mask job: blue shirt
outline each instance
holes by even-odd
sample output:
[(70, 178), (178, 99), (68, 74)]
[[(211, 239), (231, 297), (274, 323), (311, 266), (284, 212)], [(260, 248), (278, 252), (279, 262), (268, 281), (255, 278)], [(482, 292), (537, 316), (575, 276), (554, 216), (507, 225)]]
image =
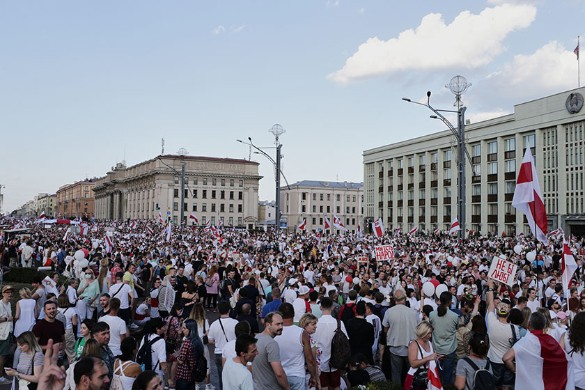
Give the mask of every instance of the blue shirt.
[(268, 314), (272, 312), (277, 311), (282, 303), (282, 299), (273, 299), (273, 300), (265, 305), (262, 309), (261, 315), (260, 318), (263, 318)]

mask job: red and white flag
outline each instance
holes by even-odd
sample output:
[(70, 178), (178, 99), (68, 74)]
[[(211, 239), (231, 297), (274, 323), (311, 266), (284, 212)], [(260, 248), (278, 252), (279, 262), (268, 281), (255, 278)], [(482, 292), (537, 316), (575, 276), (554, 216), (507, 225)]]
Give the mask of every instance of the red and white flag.
[(146, 226), (146, 230), (149, 235), (152, 236), (154, 233), (153, 229), (149, 226)]
[(440, 235), (441, 233), (441, 231), (438, 227), (434, 229), (433, 234), (436, 235)]
[(169, 242), (171, 238), (172, 230), (172, 225), (170, 221), (165, 228), (166, 238), (166, 242)]
[(573, 254), (566, 240), (564, 240), (563, 251), (563, 255), (561, 261), (562, 281), (562, 285), (565, 293), (565, 297), (569, 296), (569, 286), (574, 273), (577, 270), (578, 266), (575, 259)]
[(334, 214), (333, 220), (333, 224), (335, 228), (336, 228), (343, 231), (347, 231), (347, 228), (346, 228), (341, 220), (338, 216)]
[(159, 211), (159, 221), (160, 223), (164, 223), (164, 221), (163, 216), (161, 211)]
[(302, 222), (297, 226), (298, 229), (304, 231), (306, 230), (306, 218), (303, 218)]
[(357, 228), (357, 237), (362, 237), (363, 235), (362, 231), (361, 224), (358, 223)]
[(98, 225), (96, 224), (95, 223), (92, 227), (91, 231), (94, 232), (98, 232)]
[(104, 239), (106, 253), (111, 253), (113, 250), (113, 242), (110, 236), (106, 234), (105, 238)]
[(42, 220), (46, 218), (45, 212), (43, 212), (45, 211), (41, 212), (38, 218), (40, 220)]
[(326, 230), (331, 229), (331, 222), (329, 218), (327, 217), (325, 217), (324, 220), (324, 226), (323, 230)]
[(63, 238), (63, 241), (66, 242), (71, 232), (71, 228), (67, 228), (67, 229)]
[(539, 241), (548, 244), (547, 234), (547, 218), (541, 189), (538, 180), (538, 178), (530, 148), (527, 148), (519, 171), (512, 203), (513, 207), (525, 214), (532, 232)]
[(437, 367), (437, 364), (435, 360), (431, 360), (429, 363), (428, 374), (428, 390), (439, 390), (443, 389), (443, 388), (439, 375)]
[(211, 226), (211, 219), (209, 220), (205, 223), (205, 229), (209, 229)]
[(134, 230), (137, 228), (137, 220), (133, 220), (130, 224), (130, 228)]
[(189, 218), (194, 221), (192, 222), (195, 224), (199, 224), (199, 220), (194, 213), (191, 213), (189, 217)]
[(385, 231), (383, 223), (382, 218), (378, 218), (378, 220), (374, 221), (372, 224), (372, 230), (374, 234), (377, 238), (381, 238), (384, 234)]
[(413, 235), (417, 233), (418, 229), (418, 227), (413, 227), (408, 233), (408, 235)]
[(81, 236), (85, 236), (87, 233), (89, 229), (89, 227), (87, 223), (84, 222), (79, 225), (80, 227), (80, 234)]
[(461, 230), (458, 219), (459, 218), (455, 217), (450, 227), (449, 234), (452, 234), (456, 232)]

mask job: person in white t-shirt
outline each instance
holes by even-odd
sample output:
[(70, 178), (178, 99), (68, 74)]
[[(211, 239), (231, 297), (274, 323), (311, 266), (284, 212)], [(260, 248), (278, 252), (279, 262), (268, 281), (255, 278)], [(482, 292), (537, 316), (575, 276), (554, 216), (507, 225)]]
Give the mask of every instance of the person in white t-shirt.
[[(151, 345), (151, 350), (152, 358), (151, 362), (152, 366), (152, 370), (156, 372), (158, 376), (162, 377), (166, 374), (168, 374), (168, 369), (166, 351), (166, 344), (164, 338), (163, 330), (164, 322), (161, 317), (150, 319), (150, 321), (145, 325), (145, 335), (141, 341), (138, 350), (139, 352), (145, 343), (155, 341)], [(162, 337), (156, 341), (153, 340), (159, 337)]]
[[(228, 301), (223, 301), (218, 304), (218, 309), (220, 316), (217, 320), (213, 322), (209, 328), (208, 336), (209, 344), (215, 345), (215, 362), (219, 373), (219, 377), (222, 378), (222, 355), (223, 349), (227, 342), (236, 338), (235, 333), (235, 327), (239, 322), (229, 317), (230, 305)], [(221, 380), (220, 382), (220, 388), (221, 386)]]
[(115, 276), (116, 278), (116, 283), (110, 287), (109, 292), (110, 298), (118, 298), (120, 301), (120, 306), (119, 315), (124, 321), (128, 323), (131, 317), (131, 310), (130, 308), (134, 297), (132, 288), (127, 284), (123, 282), (123, 272), (117, 272)]
[(238, 323), (235, 327), (235, 331), (236, 339), (230, 341), (225, 344), (222, 350), (222, 366), (225, 366), (226, 361), (233, 358), (237, 357), (236, 349), (236, 340), (239, 336), (243, 334), (250, 335), (251, 331), (250, 325), (247, 321), (243, 321)]
[(223, 389), (226, 390), (254, 390), (254, 383), (252, 375), (247, 367), (254, 359), (259, 354), (256, 345), (257, 339), (248, 334), (243, 334), (238, 337), (235, 343), (236, 352), (237, 356), (226, 360), (225, 364), (225, 368), (222, 375)]
[(117, 298), (110, 298), (110, 309), (109, 314), (100, 317), (99, 321), (107, 323), (110, 327), (110, 339), (108, 346), (111, 350), (115, 357), (121, 354), (120, 346), (122, 341), (126, 338), (127, 332), (126, 324), (118, 315), (119, 310), (120, 306), (120, 300)]

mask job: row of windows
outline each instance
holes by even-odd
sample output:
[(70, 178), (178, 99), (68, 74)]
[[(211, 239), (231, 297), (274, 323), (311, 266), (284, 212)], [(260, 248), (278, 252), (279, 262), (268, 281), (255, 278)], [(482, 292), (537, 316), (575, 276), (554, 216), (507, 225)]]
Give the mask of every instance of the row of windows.
[[(220, 203), (218, 208), (216, 203), (210, 203), (210, 212), (226, 212), (226, 204)], [(207, 203), (201, 203), (201, 212), (207, 212), (208, 210)], [(234, 204), (228, 204), (227, 207), (228, 212), (233, 213), (234, 211)], [(192, 206), (192, 212), (199, 212), (198, 206), (195, 202)], [(173, 202), (173, 211), (179, 211), (178, 202)], [(237, 208), (237, 212), (239, 213), (243, 212), (243, 205), (238, 203)], [(183, 206), (184, 211), (188, 211), (188, 203), (184, 203)]]
[[(319, 200), (323, 202), (326, 195), (326, 201), (331, 201), (331, 194), (329, 193), (325, 194), (320, 192), (319, 196)], [(356, 195), (346, 195), (346, 202), (350, 202), (350, 198), (352, 202), (356, 202), (357, 198)], [(301, 198), (304, 202), (305, 201), (307, 200), (308, 194), (307, 192), (302, 192), (301, 194)], [(336, 194), (336, 201), (339, 202), (341, 201), (341, 194)], [(317, 200), (317, 193), (313, 193), (312, 196), (312, 200), (315, 201)], [(289, 193), (287, 193), (287, 201), (289, 198)]]
[[(200, 223), (201, 225), (205, 225), (206, 224), (208, 219), (207, 216), (202, 216), (200, 219)], [(234, 220), (233, 216), (228, 218), (227, 226), (234, 226)], [(216, 226), (216, 217), (211, 215), (210, 219), (210, 223), (212, 226)], [(237, 226), (242, 226), (243, 222), (243, 218), (238, 216), (237, 221)], [(178, 216), (174, 215), (176, 216), (173, 216), (173, 221), (176, 225), (178, 222)], [(219, 217), (219, 221), (221, 221), (221, 224), (225, 225), (225, 221), (224, 217)], [(187, 218), (186, 216), (184, 221), (185, 223), (187, 222)]]
[[(319, 206), (319, 213), (325, 213), (323, 212), (330, 213), (331, 211), (331, 207), (327, 205), (325, 209), (324, 206)], [(351, 207), (347, 206), (345, 211), (347, 215), (351, 213), (354, 214), (356, 213), (356, 207)], [(307, 209), (306, 205), (301, 205), (301, 212), (305, 214)], [(313, 204), (312, 209), (312, 213), (317, 213), (317, 206)], [(340, 206), (336, 206), (336, 213), (341, 213), (341, 208)], [(287, 206), (287, 213), (288, 211), (288, 204)]]
[[(218, 179), (216, 178), (211, 178), (211, 185), (216, 187)], [(229, 179), (229, 186), (234, 188), (235, 184), (235, 179)], [(175, 176), (174, 178), (174, 182), (175, 184), (179, 184), (180, 180), (180, 176)], [(199, 178), (195, 177), (192, 181), (193, 185), (198, 185), (199, 181)], [(225, 186), (226, 184), (226, 179), (223, 178), (219, 180), (221, 186)], [(208, 178), (202, 178), (202, 185), (208, 185)], [(242, 179), (240, 180), (239, 181), (239, 187), (243, 187), (244, 185), (244, 180)], [(189, 180), (187, 177), (184, 184), (189, 185)]]
[[(355, 225), (356, 223), (356, 219), (354, 218), (346, 218), (345, 226)], [(312, 219), (312, 224), (315, 225), (317, 224), (317, 219), (318, 218), (314, 217)], [(322, 225), (324, 224), (324, 218), (319, 218), (319, 224)]]
[[(208, 190), (203, 189), (205, 190), (201, 190), (201, 195), (202, 199), (207, 199), (208, 194)], [(226, 191), (222, 190), (219, 193), (219, 199), (226, 199)], [(211, 190), (211, 199), (216, 199), (218, 191), (214, 190)], [(179, 198), (180, 189), (174, 189), (174, 198)], [(198, 193), (199, 193), (197, 189), (191, 191), (194, 198), (198, 198)], [(229, 200), (234, 200), (234, 191), (229, 191)], [(243, 192), (238, 190), (238, 200), (243, 200)], [(189, 197), (189, 190), (185, 189), (184, 195), (185, 199)]]

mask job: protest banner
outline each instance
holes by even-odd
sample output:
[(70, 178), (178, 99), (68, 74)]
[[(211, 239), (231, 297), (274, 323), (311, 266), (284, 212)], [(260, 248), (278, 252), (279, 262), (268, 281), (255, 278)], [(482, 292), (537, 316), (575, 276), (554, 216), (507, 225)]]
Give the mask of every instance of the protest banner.
[(395, 256), (394, 247), (391, 245), (381, 245), (375, 247), (375, 252), (376, 260), (379, 261), (385, 261), (393, 259)]
[(517, 265), (500, 257), (494, 256), (487, 276), (499, 282), (505, 283), (511, 287), (514, 283), (514, 278), (516, 274), (517, 270)]
[(361, 256), (357, 256), (356, 259), (358, 263), (365, 263), (365, 264), (369, 263), (369, 257), (364, 255), (359, 255)]

